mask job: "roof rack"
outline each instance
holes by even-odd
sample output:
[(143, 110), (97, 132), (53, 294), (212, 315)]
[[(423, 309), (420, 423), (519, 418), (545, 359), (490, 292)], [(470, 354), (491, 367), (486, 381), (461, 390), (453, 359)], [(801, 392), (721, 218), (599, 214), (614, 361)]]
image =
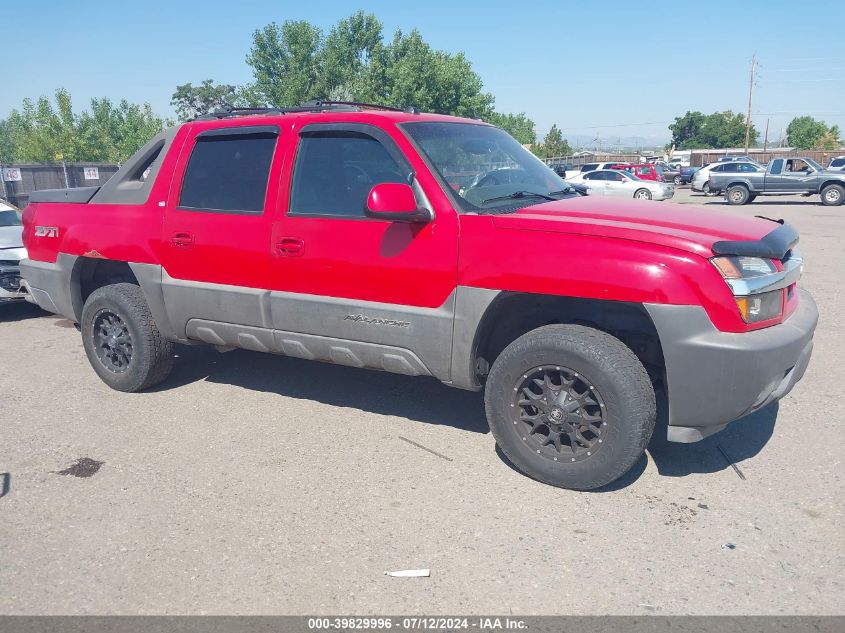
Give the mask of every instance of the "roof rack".
[(360, 102), (344, 101), (314, 100), (295, 106), (282, 108), (260, 107), (240, 107), (224, 106), (204, 115), (199, 116), (194, 120), (210, 120), (253, 115), (280, 115), (288, 113), (329, 111), (334, 110), (348, 110), (375, 109), (413, 114), (421, 113), (416, 107), (400, 108), (385, 105)]

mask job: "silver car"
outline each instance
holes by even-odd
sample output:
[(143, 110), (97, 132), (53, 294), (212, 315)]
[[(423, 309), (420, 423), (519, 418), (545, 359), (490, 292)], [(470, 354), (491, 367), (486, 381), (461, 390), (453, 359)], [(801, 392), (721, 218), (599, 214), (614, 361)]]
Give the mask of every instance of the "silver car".
[(19, 261), (26, 258), (26, 250), (23, 246), (22, 239), (21, 211), (0, 199), (0, 304), (23, 300), (27, 293), (21, 290)]
[(602, 169), (579, 174), (566, 181), (571, 183), (586, 185), (589, 196), (616, 196), (660, 201), (670, 199), (674, 196), (675, 187), (670, 184), (642, 179), (627, 171)]
[(838, 156), (831, 159), (829, 164), (827, 168), (828, 171), (845, 171), (845, 156)]

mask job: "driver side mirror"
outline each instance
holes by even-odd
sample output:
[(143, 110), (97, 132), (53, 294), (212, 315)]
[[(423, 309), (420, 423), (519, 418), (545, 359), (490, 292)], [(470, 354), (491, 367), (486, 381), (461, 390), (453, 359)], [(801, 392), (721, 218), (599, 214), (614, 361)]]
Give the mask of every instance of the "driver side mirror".
[(367, 198), (365, 214), (369, 218), (409, 223), (428, 223), (433, 219), (430, 210), (418, 207), (412, 186), (401, 183), (381, 183), (372, 187)]

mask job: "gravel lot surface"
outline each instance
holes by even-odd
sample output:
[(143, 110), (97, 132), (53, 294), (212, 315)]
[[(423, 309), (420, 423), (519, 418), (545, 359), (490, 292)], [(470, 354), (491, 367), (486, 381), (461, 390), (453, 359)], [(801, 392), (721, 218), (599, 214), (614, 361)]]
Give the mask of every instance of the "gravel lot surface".
[[(499, 455), (487, 429), (480, 395), (450, 389), (441, 383), (239, 351), (222, 354), (208, 347), (181, 348), (173, 377), (152, 392), (127, 395), (109, 390), (90, 369), (73, 324), (26, 305), (0, 307), (0, 367), (4, 368), (0, 463), (0, 614), (401, 614), (493, 613), (502, 614), (845, 614), (845, 500), (843, 454), (845, 336), (836, 333), (845, 321), (845, 207), (831, 208), (800, 197), (763, 200), (737, 210), (683, 188), (675, 201), (704, 206), (716, 216), (736, 213), (785, 218), (799, 228), (807, 264), (802, 285), (813, 293), (822, 312), (814, 356), (805, 378), (786, 399), (695, 445), (676, 445), (655, 439), (637, 468), (607, 491), (580, 494), (545, 486), (514, 472)], [(431, 567), (431, 578), (389, 578), (384, 570)], [(745, 480), (727, 463), (719, 447), (737, 464)]]

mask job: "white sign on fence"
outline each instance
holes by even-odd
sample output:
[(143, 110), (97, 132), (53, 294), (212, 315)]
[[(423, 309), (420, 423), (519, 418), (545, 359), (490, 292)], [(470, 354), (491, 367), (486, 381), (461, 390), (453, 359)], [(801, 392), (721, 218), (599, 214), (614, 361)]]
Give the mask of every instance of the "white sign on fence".
[(3, 168), (3, 180), (7, 182), (19, 182), (22, 180), (20, 168), (14, 167)]
[(84, 180), (99, 180), (99, 172), (97, 167), (84, 167)]

